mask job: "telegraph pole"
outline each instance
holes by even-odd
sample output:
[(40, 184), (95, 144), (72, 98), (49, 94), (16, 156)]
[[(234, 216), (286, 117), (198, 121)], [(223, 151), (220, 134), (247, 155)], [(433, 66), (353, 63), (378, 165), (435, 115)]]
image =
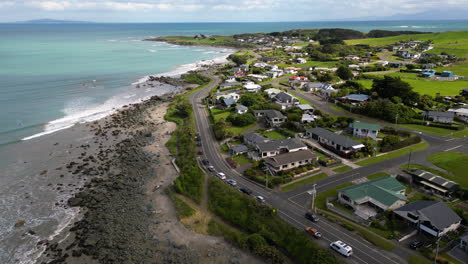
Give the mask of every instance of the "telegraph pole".
[(410, 151), (408, 161), (407, 169), (409, 170), (411, 158), (412, 153), (412, 149), (410, 149)]
[(313, 184), (313, 189), (308, 191), (308, 194), (312, 195), (311, 206), (311, 210), (313, 210), (316, 215), (315, 199), (316, 197), (316, 185), (318, 184)]
[(435, 256), (434, 263), (437, 264), (437, 261), (439, 249), (439, 244), (440, 240), (442, 237), (441, 235), (437, 240), (436, 254)]

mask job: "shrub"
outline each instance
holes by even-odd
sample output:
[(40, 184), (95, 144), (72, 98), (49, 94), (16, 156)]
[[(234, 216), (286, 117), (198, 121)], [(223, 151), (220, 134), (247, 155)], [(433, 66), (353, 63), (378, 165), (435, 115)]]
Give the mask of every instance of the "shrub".
[(205, 84), (209, 83), (211, 79), (208, 77), (202, 75), (202, 74), (195, 72), (192, 72), (182, 75), (182, 77), (185, 82), (202, 85)]

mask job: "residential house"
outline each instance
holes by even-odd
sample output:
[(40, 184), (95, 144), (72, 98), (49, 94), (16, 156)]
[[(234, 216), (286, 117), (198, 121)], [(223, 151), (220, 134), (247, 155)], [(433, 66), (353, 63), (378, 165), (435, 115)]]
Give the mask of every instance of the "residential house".
[(263, 158), (272, 157), (283, 153), (294, 152), (302, 150), (307, 150), (307, 146), (298, 139), (293, 137), (292, 139), (288, 139), (272, 140), (264, 143), (260, 143), (255, 146), (258, 152), (259, 157)]
[(375, 63), (382, 66), (386, 66), (390, 63), (387, 61), (383, 60), (382, 61), (378, 61)]
[(272, 57), (263, 57), (259, 58), (259, 61), (266, 62), (264, 63), (269, 63), (274, 62), (278, 60), (278, 58)]
[(244, 114), (248, 112), (248, 107), (247, 107), (243, 105), (237, 105), (235, 108), (236, 113), (239, 114)]
[(275, 174), (279, 173), (277, 172), (288, 170), (302, 166), (310, 164), (317, 161), (318, 156), (314, 154), (309, 150), (301, 150), (299, 151), (286, 153), (275, 156), (266, 158), (265, 161), (266, 166)]
[(351, 94), (338, 98), (341, 101), (351, 103), (360, 103), (368, 101), (370, 97), (369, 95), (361, 94)]
[(297, 64), (303, 64), (307, 62), (307, 60), (303, 58), (298, 58), (295, 60)]
[(265, 91), (267, 94), (269, 98), (273, 98), (278, 94), (282, 92), (282, 91), (276, 88), (268, 88), (270, 89), (266, 89)]
[(307, 104), (300, 104), (296, 106), (298, 107), (296, 108), (298, 108), (304, 113), (309, 114), (313, 112), (314, 110), (314, 109), (311, 105)]
[(248, 81), (250, 82), (246, 82), (243, 87), (248, 91), (246, 92), (259, 92), (261, 90), (261, 86), (252, 82)]
[(341, 203), (352, 207), (357, 215), (365, 219), (376, 216), (379, 213), (389, 210), (393, 210), (406, 204), (407, 199), (405, 196), (406, 187), (392, 177), (383, 177), (338, 190), (338, 201)]
[(352, 65), (348, 65), (348, 68), (356, 70), (359, 70), (360, 69), (360, 65), (354, 64), (350, 64)]
[(247, 77), (249, 77), (255, 80), (259, 81), (263, 81), (265, 79), (269, 78), (269, 77), (265, 75), (253, 74), (248, 74)]
[(333, 88), (330, 84), (325, 84), (321, 86), (317, 93), (318, 94), (322, 96), (327, 98), (331, 96), (332, 94), (337, 92), (337, 90)]
[(425, 112), (425, 118), (430, 121), (441, 123), (449, 124), (453, 123), (455, 115), (455, 113), (453, 112), (432, 111), (427, 111), (429, 112)]
[(455, 115), (465, 123), (468, 123), (468, 108), (459, 108), (457, 109), (449, 109), (448, 112), (452, 112), (456, 114)]
[(337, 134), (321, 127), (306, 130), (306, 136), (317, 141), (322, 145), (331, 150), (344, 157), (349, 157), (353, 154), (360, 151), (365, 147), (363, 144), (345, 136)]
[(460, 242), (459, 246), (464, 252), (468, 253), (468, 235), (466, 235), (461, 237), (460, 238)]
[(245, 72), (249, 72), (249, 68), (250, 69), (249, 65), (245, 64), (243, 64), (239, 66), (240, 70), (245, 73)]
[(419, 201), (412, 202), (394, 210), (394, 213), (407, 221), (410, 225), (414, 226), (417, 230), (422, 231), (435, 237), (439, 237), (446, 234), (447, 232), (454, 231), (459, 227), (462, 219), (442, 201), (438, 201), (418, 200)]
[(433, 77), (435, 75), (436, 71), (432, 69), (425, 69), (420, 75), (420, 76), (425, 77)]
[(236, 77), (234, 76), (228, 76), (225, 81), (225, 82), (229, 83), (233, 82), (237, 82)]
[(378, 134), (380, 127), (379, 125), (375, 124), (368, 123), (356, 121), (356, 122), (351, 123), (349, 127), (352, 129), (352, 135), (356, 137), (364, 138), (368, 138), (377, 139)]
[(313, 122), (319, 117), (312, 114), (302, 114), (301, 121), (303, 123), (308, 123)]
[(395, 62), (389, 62), (388, 65), (389, 67), (394, 68), (399, 68), (403, 65), (401, 63)]
[(352, 60), (356, 61), (360, 59), (360, 57), (355, 55), (346, 55), (344, 59), (348, 60)]
[(452, 71), (444, 71), (441, 73), (441, 77), (454, 77), (454, 75)]
[(417, 169), (415, 170), (407, 171), (411, 176), (412, 183), (421, 187), (435, 194), (445, 196), (449, 196), (457, 192), (460, 188), (458, 184), (452, 181), (424, 170)]
[(225, 83), (220, 84), (219, 88), (221, 89), (232, 88), (230, 87), (240, 86), (243, 84), (239, 82), (223, 82)]
[(276, 110), (270, 110), (254, 110), (254, 115), (258, 118), (264, 118), (265, 122), (271, 127), (277, 127), (284, 123), (285, 122), (287, 118), (280, 112)]
[(222, 102), (224, 106), (228, 108), (233, 106), (236, 105), (236, 101), (231, 97), (227, 97), (229, 98), (224, 98)]
[(301, 88), (305, 91), (310, 92), (315, 92), (327, 85), (329, 85), (319, 82), (308, 82)]
[(238, 155), (246, 153), (248, 151), (248, 147), (244, 145), (240, 144), (242, 145), (235, 145), (230, 147), (229, 152), (232, 155)]
[(423, 69), (428, 69), (437, 67), (437, 65), (433, 63), (427, 63), (423, 65)]
[(277, 78), (283, 75), (283, 70), (279, 69), (271, 69), (270, 71), (263, 73), (266, 75), (271, 78)]
[(286, 109), (288, 108), (296, 105), (299, 104), (299, 100), (295, 97), (289, 94), (284, 92), (281, 92), (275, 96), (274, 99), (276, 104), (280, 105), (282, 109)]
[(256, 63), (252, 66), (259, 68), (266, 68), (269, 64), (262, 62), (258, 62), (260, 63)]
[(215, 95), (217, 100), (220, 100), (222, 98), (226, 99), (228, 98), (232, 98), (234, 101), (235, 104), (240, 98), (240, 95), (236, 93), (230, 93), (226, 94), (222, 93), (216, 93)]
[(244, 143), (250, 146), (255, 146), (261, 143), (265, 143), (271, 140), (271, 139), (265, 137), (257, 133), (246, 133), (243, 138), (244, 139)]

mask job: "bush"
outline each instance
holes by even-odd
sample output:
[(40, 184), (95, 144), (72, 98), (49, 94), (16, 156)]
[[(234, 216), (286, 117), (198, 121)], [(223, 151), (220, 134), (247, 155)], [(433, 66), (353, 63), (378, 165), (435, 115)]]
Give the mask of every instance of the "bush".
[(256, 122), (256, 118), (255, 117), (252, 113), (238, 114), (232, 113), (227, 117), (227, 121), (231, 123), (232, 125), (240, 127), (246, 126), (252, 124)]
[(190, 83), (197, 84), (201, 85), (209, 83), (212, 80), (208, 77), (207, 77), (195, 72), (190, 72), (192, 73), (189, 73), (182, 75), (182, 79), (186, 82)]
[(386, 152), (395, 150), (408, 146), (419, 143), (421, 142), (421, 138), (418, 136), (413, 136), (405, 139), (401, 141), (399, 139), (397, 136), (390, 135), (383, 138), (379, 145), (381, 153), (382, 152)]

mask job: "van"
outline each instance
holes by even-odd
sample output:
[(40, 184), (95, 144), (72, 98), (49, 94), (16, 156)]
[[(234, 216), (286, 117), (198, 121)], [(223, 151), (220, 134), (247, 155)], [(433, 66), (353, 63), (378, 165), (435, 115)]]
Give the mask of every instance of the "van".
[(330, 245), (331, 248), (342, 255), (348, 257), (352, 255), (353, 253), (352, 249), (350, 246), (343, 242), (338, 240), (339, 241), (332, 242)]

